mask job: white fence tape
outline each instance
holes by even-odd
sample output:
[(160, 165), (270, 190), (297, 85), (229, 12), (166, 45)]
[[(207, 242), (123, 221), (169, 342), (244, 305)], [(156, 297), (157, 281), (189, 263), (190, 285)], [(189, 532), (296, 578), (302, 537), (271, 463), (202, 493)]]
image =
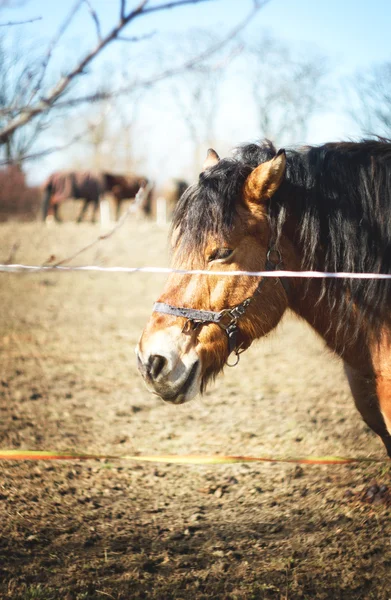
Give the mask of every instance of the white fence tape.
[(149, 266), (143, 267), (103, 267), (91, 265), (84, 266), (46, 265), (47, 266), (15, 264), (0, 264), (0, 273), (28, 273), (51, 272), (76, 272), (80, 271), (110, 273), (153, 273), (168, 274), (172, 273), (217, 276), (234, 276), (273, 277), (319, 278), (377, 279), (382, 280), (391, 279), (391, 274), (342, 272), (302, 271), (288, 271), (284, 270), (266, 271), (229, 271), (207, 270), (198, 269), (194, 270), (188, 270)]

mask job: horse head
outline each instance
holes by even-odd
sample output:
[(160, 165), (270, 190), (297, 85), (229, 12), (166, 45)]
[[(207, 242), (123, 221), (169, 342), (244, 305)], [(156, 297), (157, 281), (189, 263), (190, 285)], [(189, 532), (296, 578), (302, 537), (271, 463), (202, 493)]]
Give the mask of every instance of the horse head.
[(179, 203), (174, 214), (171, 239), (173, 268), (181, 270), (206, 270), (211, 274), (171, 273), (136, 349), (139, 368), (149, 388), (165, 400), (178, 404), (186, 402), (205, 389), (206, 383), (223, 369), (231, 352), (238, 354), (248, 348), (254, 340), (270, 332), (279, 322), (287, 306), (287, 293), (280, 280), (269, 278), (260, 279), (247, 274), (229, 275), (230, 271), (256, 271), (281, 267), (281, 251), (273, 245), (268, 217), (269, 205), (284, 179), (286, 161), (284, 151), (277, 152), (269, 147), (270, 157), (254, 168), (236, 159), (220, 159), (214, 150), (209, 150), (198, 183), (188, 188)]

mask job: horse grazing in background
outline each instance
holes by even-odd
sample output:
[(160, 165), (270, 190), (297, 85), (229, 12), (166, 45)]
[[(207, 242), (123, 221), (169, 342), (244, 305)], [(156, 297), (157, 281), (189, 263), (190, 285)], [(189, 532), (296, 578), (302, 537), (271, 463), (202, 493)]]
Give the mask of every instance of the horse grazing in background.
[(44, 185), (44, 197), (42, 211), (43, 221), (48, 215), (51, 208), (56, 221), (60, 222), (59, 211), (59, 205), (63, 202), (69, 199), (83, 199), (84, 203), (77, 221), (81, 222), (87, 209), (89, 204), (93, 204), (93, 208), (92, 221), (95, 222), (101, 196), (105, 191), (103, 178), (98, 174), (88, 171), (65, 171), (61, 172), (55, 172), (49, 176)]
[[(176, 209), (173, 222), (173, 264), (175, 268), (216, 270), (309, 270), (355, 272), (391, 273), (391, 142), (367, 140), (359, 143), (329, 143), (322, 146), (277, 152), (270, 142), (246, 145), (238, 149), (232, 158), (220, 160), (214, 151), (210, 150), (198, 182), (187, 190)], [(137, 350), (139, 368), (148, 386), (165, 400), (177, 404), (185, 402), (204, 390), (207, 382), (223, 369), (231, 352), (238, 354), (276, 327), (287, 308), (306, 320), (344, 362), (345, 370), (356, 405), (366, 423), (379, 435), (391, 458), (391, 281), (373, 279), (259, 278), (247, 275), (232, 276), (176, 274), (172, 273), (141, 337)]]
[(127, 176), (105, 173), (103, 175), (105, 190), (111, 194), (115, 201), (116, 205), (116, 220), (118, 220), (120, 215), (122, 201), (135, 199), (136, 195), (140, 188), (144, 188), (146, 191), (144, 195), (139, 209), (145, 216), (149, 216), (151, 212), (151, 203), (153, 187), (152, 183), (145, 176), (133, 175)]
[(46, 181), (44, 185), (43, 220), (48, 216), (49, 210), (53, 210), (55, 220), (60, 222), (59, 211), (59, 205), (67, 199), (83, 199), (84, 201), (80, 214), (76, 222), (81, 222), (90, 204), (93, 204), (92, 223), (96, 221), (96, 215), (102, 196), (107, 193), (111, 194), (116, 204), (116, 215), (117, 221), (120, 213), (121, 204), (124, 199), (134, 199), (141, 186), (147, 190), (142, 200), (141, 211), (148, 216), (151, 202), (150, 198), (152, 190), (147, 178), (140, 176), (126, 176), (107, 173), (97, 173), (89, 171), (65, 171), (63, 172), (54, 172)]

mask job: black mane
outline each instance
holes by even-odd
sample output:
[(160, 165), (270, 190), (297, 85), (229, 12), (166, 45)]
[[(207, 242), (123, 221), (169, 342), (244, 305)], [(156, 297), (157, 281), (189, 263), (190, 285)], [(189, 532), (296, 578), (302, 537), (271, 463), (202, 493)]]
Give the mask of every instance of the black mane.
[(200, 174), (198, 183), (193, 185), (185, 192), (177, 206), (173, 216), (172, 229), (178, 232), (177, 240), (184, 251), (202, 251), (207, 235), (211, 233), (222, 238), (229, 232), (233, 225), (236, 214), (237, 201), (240, 196), (245, 180), (250, 173), (259, 163), (269, 161), (276, 153), (274, 146), (270, 142), (266, 142), (261, 146), (253, 144), (238, 148), (233, 157), (220, 160), (213, 168), (208, 169)]
[[(391, 143), (387, 140), (366, 140), (361, 142), (331, 143), (320, 146), (287, 151), (287, 168), (285, 180), (270, 202), (269, 220), (276, 242), (288, 223), (294, 223), (293, 235), (302, 255), (302, 270), (391, 273)], [(222, 159), (216, 166), (201, 174), (198, 183), (190, 188), (182, 198), (174, 216), (173, 228), (178, 229), (181, 246), (194, 248), (201, 247), (207, 234), (212, 232), (224, 236), (233, 225), (238, 200), (246, 177), (259, 164), (271, 159), (276, 153), (274, 146), (268, 141), (261, 144), (251, 144), (237, 148), (232, 159)], [(378, 329), (382, 321), (391, 321), (391, 283), (384, 280), (357, 280), (347, 279), (342, 282), (334, 280), (324, 280), (321, 295), (328, 295), (331, 308), (338, 308), (341, 317), (346, 316), (347, 302), (340, 302), (343, 296), (360, 308), (362, 314)], [(335, 294), (342, 286), (344, 293)]]

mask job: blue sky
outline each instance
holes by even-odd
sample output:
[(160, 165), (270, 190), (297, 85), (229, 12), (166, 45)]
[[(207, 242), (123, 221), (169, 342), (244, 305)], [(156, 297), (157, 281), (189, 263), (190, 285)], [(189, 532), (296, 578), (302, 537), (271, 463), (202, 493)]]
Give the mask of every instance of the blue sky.
[[(326, 54), (340, 61), (348, 68), (389, 59), (391, 54), (390, 37), (391, 3), (387, 0), (298, 0), (271, 0), (258, 14), (254, 22), (249, 28), (249, 35), (256, 35), (257, 28), (270, 28), (276, 36), (290, 42), (315, 44)], [(234, 26), (252, 4), (247, 0), (214, 0), (204, 4), (186, 6), (163, 13), (157, 13), (134, 23), (133, 29), (148, 31), (149, 28), (169, 31), (182, 30), (192, 26), (208, 27), (216, 25), (225, 27)], [(60, 2), (48, 0), (29, 0), (22, 7), (0, 11), (1, 21), (6, 21), (12, 18), (42, 16), (42, 20), (25, 28), (26, 34), (33, 33), (49, 40), (74, 4), (74, 0), (64, 0)], [(92, 0), (106, 29), (117, 18), (118, 0)], [(93, 34), (93, 26), (85, 8), (72, 26), (72, 37), (79, 38), (80, 43)], [(128, 0), (129, 7), (138, 3)]]
[[(390, 28), (391, 18), (391, 2), (387, 0), (283, 0), (270, 0), (246, 29), (245, 37), (253, 41), (263, 31), (269, 31), (278, 39), (293, 48), (310, 52), (317, 51), (328, 58), (332, 73), (331, 79), (340, 85), (357, 70), (370, 65), (391, 60)], [(156, 13), (138, 20), (125, 32), (130, 36), (156, 30), (160, 34), (174, 38), (177, 32), (185, 32), (192, 27), (206, 27), (222, 31), (227, 31), (245, 17), (252, 4), (251, 0), (215, 0), (208, 2), (179, 8), (163, 13)], [(29, 0), (18, 8), (0, 10), (0, 22), (42, 16), (42, 20), (19, 28), (18, 34), (25, 40), (32, 40), (44, 49), (74, 4), (74, 0)], [(51, 67), (53, 74), (67, 68), (96, 41), (94, 26), (85, 6), (72, 24), (54, 54)], [(358, 129), (342, 110), (339, 100), (331, 98), (329, 111), (314, 121), (308, 133), (308, 139), (297, 141), (313, 143), (358, 136)], [(231, 146), (247, 140), (252, 134), (251, 120), (235, 128), (235, 113), (238, 105), (228, 100), (223, 110), (233, 125), (227, 128), (227, 144)], [(107, 30), (117, 19), (119, 0), (90, 0), (100, 16), (103, 30)], [(115, 42), (98, 60), (110, 70), (110, 65), (117, 65), (131, 49)], [(57, 156), (35, 163), (34, 170), (37, 179), (69, 158), (69, 152), (65, 158)], [(147, 153), (152, 155), (152, 162), (159, 161), (158, 145), (163, 142), (167, 145), (167, 132), (162, 128), (160, 136), (155, 136), (154, 147)], [(184, 133), (180, 128), (174, 137), (179, 144)], [(136, 5), (136, 1), (128, 0), (128, 7)], [(160, 4), (164, 0), (151, 0), (151, 4)], [(175, 165), (171, 165), (167, 171), (175, 170)]]

